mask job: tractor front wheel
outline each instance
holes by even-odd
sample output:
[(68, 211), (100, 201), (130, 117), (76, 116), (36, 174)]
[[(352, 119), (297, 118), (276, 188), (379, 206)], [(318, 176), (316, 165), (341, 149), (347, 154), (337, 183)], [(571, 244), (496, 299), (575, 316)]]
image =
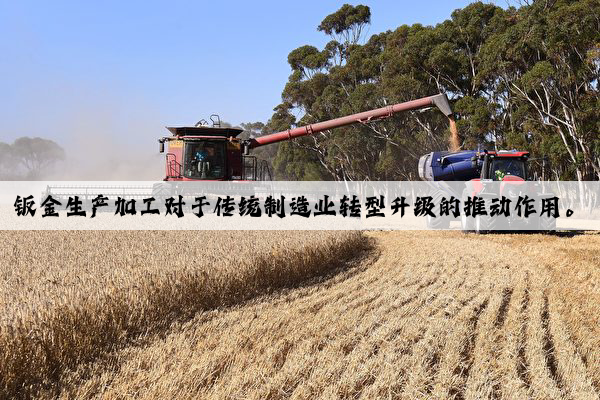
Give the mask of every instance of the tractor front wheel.
[(475, 218), (471, 215), (466, 215), (464, 207), (466, 203), (469, 196), (469, 191), (466, 187), (463, 191), (462, 200), (462, 209), (460, 213), (460, 228), (463, 233), (471, 233), (475, 232)]
[(540, 223), (539, 228), (539, 232), (545, 235), (554, 235), (556, 232), (556, 217), (552, 215), (549, 215), (545, 212), (540, 214), (539, 219)]
[(489, 233), (493, 233), (496, 229), (498, 218), (495, 214), (494, 216), (490, 215), (490, 209), (491, 199), (484, 199), (485, 205), (488, 215), (479, 215), (479, 214), (475, 216), (475, 232), (480, 235), (484, 235)]
[(428, 214), (425, 218), (425, 222), (428, 229), (446, 229), (450, 228), (450, 217), (447, 215), (441, 215), (440, 208), (440, 204), (443, 198), (444, 199), (448, 200), (448, 196), (440, 190), (432, 190), (429, 194), (433, 199), (433, 206), (431, 209), (435, 215), (435, 218)]

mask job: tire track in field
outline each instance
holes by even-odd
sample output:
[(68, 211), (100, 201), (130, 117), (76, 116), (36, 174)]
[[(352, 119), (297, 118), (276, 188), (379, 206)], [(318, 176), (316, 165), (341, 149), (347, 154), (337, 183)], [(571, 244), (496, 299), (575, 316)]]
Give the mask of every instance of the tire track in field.
[[(541, 288), (536, 287), (531, 292), (529, 312), (529, 319), (526, 332), (526, 339), (525, 356), (527, 360), (531, 379), (531, 387), (536, 398), (544, 398), (561, 399), (564, 397), (564, 393), (559, 382), (555, 378), (554, 363), (553, 354), (549, 354), (553, 349), (548, 342), (545, 326), (543, 310), (544, 303), (543, 299), (545, 297)], [(549, 356), (553, 358), (549, 361)]]
[[(477, 289), (482, 283), (481, 274), (475, 274), (475, 283), (470, 285), (468, 289), (460, 292), (466, 297), (454, 299), (444, 307), (437, 307), (435, 313), (429, 312), (429, 314), (437, 316), (437, 318), (424, 319), (428, 327), (427, 331), (432, 339), (430, 343), (423, 344), (410, 354), (410, 358), (407, 362), (407, 367), (411, 372), (404, 394), (408, 398), (419, 396), (423, 393), (428, 395), (435, 390), (435, 380), (439, 373), (440, 369), (448, 369), (446, 358), (451, 352), (448, 348), (448, 342), (452, 343), (452, 335), (448, 336), (448, 332), (455, 332), (461, 329), (456, 327), (457, 320), (465, 319), (461, 315), (467, 312), (477, 300), (475, 300)], [(457, 363), (451, 363), (453, 369)], [(458, 286), (463, 286), (461, 281)], [(468, 275), (467, 279), (473, 275)]]
[(529, 275), (526, 273), (526, 284), (520, 311), (521, 327), (518, 337), (519, 342), (517, 356), (517, 371), (519, 376), (528, 389), (530, 389), (532, 379), (529, 371), (530, 371), (525, 353), (526, 345), (526, 337), (528, 329), (528, 318), (527, 313), (529, 312), (530, 296)]
[(514, 398), (527, 398), (531, 397), (529, 391), (530, 381), (527, 375), (527, 367), (524, 352), (525, 341), (524, 336), (526, 330), (524, 313), (525, 315), (528, 304), (528, 291), (527, 275), (523, 274), (523, 278), (517, 280), (506, 314), (506, 318), (504, 322), (498, 352), (496, 376), (495, 380), (500, 387), (500, 397), (509, 399)]
[(495, 328), (497, 329), (501, 328), (504, 324), (507, 314), (512, 295), (514, 291), (514, 287), (505, 287), (502, 292), (502, 301), (499, 307), (496, 319), (494, 323)]
[(570, 397), (578, 399), (598, 399), (598, 396), (589, 377), (589, 372), (585, 365), (562, 320), (561, 315), (554, 304), (551, 304), (547, 296), (544, 296), (544, 313), (546, 333), (551, 356), (548, 357), (549, 364), (549, 368), (552, 368), (553, 377)]
[(379, 257), (367, 265), (306, 287), (275, 295), (250, 304), (219, 312), (210, 320), (189, 323), (174, 330), (168, 337), (120, 356), (121, 370), (115, 373), (100, 369), (89, 379), (64, 392), (64, 396), (118, 398), (134, 392), (138, 398), (252, 398), (257, 399), (370, 398), (598, 398), (594, 386), (594, 370), (589, 365), (596, 353), (584, 330), (574, 331), (579, 308), (567, 313), (561, 297), (553, 289), (550, 274), (534, 255), (539, 251), (552, 252), (544, 238), (536, 235), (491, 235), (482, 237), (449, 232), (440, 233), (382, 232), (368, 235), (377, 238)]
[(546, 355), (546, 365), (552, 379), (560, 390), (564, 389), (565, 385), (557, 371), (556, 349), (552, 336), (550, 332), (549, 323), (548, 298), (546, 294), (543, 294), (542, 300), (541, 319), (541, 323), (543, 346), (544, 351)]

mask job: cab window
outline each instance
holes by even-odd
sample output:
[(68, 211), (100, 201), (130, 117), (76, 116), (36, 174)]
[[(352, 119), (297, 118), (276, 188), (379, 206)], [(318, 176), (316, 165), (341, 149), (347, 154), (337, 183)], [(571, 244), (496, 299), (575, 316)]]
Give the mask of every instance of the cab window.
[(504, 177), (508, 175), (522, 177), (520, 178), (525, 179), (525, 166), (523, 161), (519, 159), (503, 158), (494, 158), (491, 164), (491, 175), (493, 180), (499, 181), (503, 180)]
[(225, 160), (225, 141), (197, 140), (199, 141), (186, 141), (184, 155), (184, 176), (189, 179), (206, 180), (214, 180), (224, 178), (226, 169)]

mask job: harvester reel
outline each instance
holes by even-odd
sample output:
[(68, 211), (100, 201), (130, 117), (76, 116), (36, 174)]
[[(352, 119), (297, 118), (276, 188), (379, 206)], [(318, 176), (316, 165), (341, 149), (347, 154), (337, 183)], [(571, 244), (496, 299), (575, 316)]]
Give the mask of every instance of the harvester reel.
[(163, 182), (159, 182), (152, 185), (152, 196), (158, 201), (162, 201), (172, 196), (172, 192), (171, 185), (170, 183)]

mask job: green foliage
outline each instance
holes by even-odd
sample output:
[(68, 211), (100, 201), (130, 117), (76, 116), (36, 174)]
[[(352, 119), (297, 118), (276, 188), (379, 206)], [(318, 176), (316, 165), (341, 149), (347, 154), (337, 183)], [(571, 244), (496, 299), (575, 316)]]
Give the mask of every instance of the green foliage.
[(371, 12), (368, 6), (361, 5), (353, 6), (345, 3), (339, 10), (334, 13), (327, 16), (318, 27), (318, 31), (322, 31), (329, 35), (337, 35), (344, 38), (345, 43), (355, 43), (359, 40), (362, 29), (370, 23)]
[[(315, 71), (319, 71), (327, 65), (327, 52), (321, 52), (315, 47), (306, 45), (293, 50), (288, 56), (288, 62), (294, 72), (299, 72), (307, 78), (311, 76)], [(294, 79), (298, 80), (298, 74)]]
[(275, 176), (276, 180), (300, 180), (311, 181), (328, 180), (329, 176), (318, 164), (318, 160), (312, 152), (303, 148), (296, 146), (289, 142), (283, 142), (279, 145), (279, 149), (273, 163)]
[(548, 61), (541, 61), (536, 63), (533, 67), (523, 74), (523, 76), (521, 79), (523, 86), (526, 90), (531, 90), (542, 85), (546, 84), (551, 84), (550, 80), (554, 79), (555, 72), (552, 64)]
[[(600, 179), (600, 95), (600, 6), (597, 0), (559, 0), (552, 2), (534, 1), (519, 8), (510, 7), (506, 9), (477, 1), (453, 12), (449, 19), (433, 27), (416, 24), (373, 35), (364, 43), (360, 43), (360, 33), (370, 21), (369, 7), (345, 5), (322, 21), (317, 29), (333, 37), (323, 50), (307, 45), (292, 51), (288, 58), (292, 72), (282, 94), (284, 103), (276, 109), (273, 120), (285, 122), (268, 124), (270, 132), (329, 119), (443, 92), (448, 94), (456, 114), (463, 148), (515, 148), (531, 151), (534, 158), (546, 160), (532, 163), (532, 169), (537, 176), (569, 178), (579, 175), (586, 179)], [(388, 119), (365, 125), (353, 125), (280, 145), (274, 163), (278, 176), (288, 179), (369, 179), (373, 180), (416, 179), (417, 159), (426, 152), (446, 149), (449, 134), (447, 120), (437, 111), (425, 111), (400, 114)], [(302, 116), (297, 122), (292, 115), (292, 111)]]
[(493, 132), (494, 124), (493, 116), (494, 112), (494, 106), (488, 102), (485, 98), (481, 97), (464, 96), (454, 104), (454, 111), (464, 117), (457, 124), (467, 148), (476, 148), (478, 144), (486, 144), (490, 139), (488, 136)]

